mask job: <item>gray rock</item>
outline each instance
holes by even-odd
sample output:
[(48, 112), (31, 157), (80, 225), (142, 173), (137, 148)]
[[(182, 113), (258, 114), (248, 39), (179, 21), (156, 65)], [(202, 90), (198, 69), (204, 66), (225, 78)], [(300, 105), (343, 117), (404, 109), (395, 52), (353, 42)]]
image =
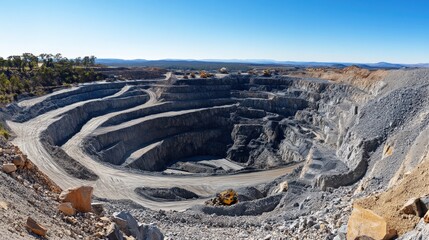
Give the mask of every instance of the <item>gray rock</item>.
[(103, 205), (103, 203), (91, 203), (92, 210), (95, 214), (100, 215), (102, 214), (104, 210)]
[(139, 229), (139, 225), (137, 221), (129, 212), (121, 211), (122, 212), (117, 212), (113, 214), (113, 220), (126, 235), (131, 235), (137, 238), (137, 237), (140, 233)]
[(163, 240), (164, 238), (164, 236), (156, 225), (151, 223), (152, 224), (143, 224), (138, 227), (139, 231), (139, 235), (137, 236), (137, 240)]
[(421, 219), (419, 223), (417, 225), (414, 230), (410, 231), (398, 238), (398, 240), (427, 240), (429, 235), (429, 224), (427, 224)]
[(338, 230), (339, 234), (340, 233), (346, 234), (347, 232), (347, 225), (342, 225)]
[(346, 240), (346, 235), (341, 233), (337, 235), (332, 239), (335, 240)]
[(112, 222), (107, 231), (107, 232), (106, 236), (108, 240), (123, 240), (123, 234), (120, 230), (117, 224), (113, 223)]

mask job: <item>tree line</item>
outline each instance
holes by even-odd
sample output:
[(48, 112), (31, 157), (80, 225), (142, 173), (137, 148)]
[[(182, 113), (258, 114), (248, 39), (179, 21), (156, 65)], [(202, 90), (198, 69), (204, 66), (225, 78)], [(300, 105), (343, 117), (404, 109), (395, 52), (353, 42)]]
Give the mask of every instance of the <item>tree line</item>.
[(37, 56), (30, 53), (25, 53), (21, 55), (11, 56), (4, 58), (0, 57), (0, 102), (7, 103), (17, 99), (18, 95), (22, 94), (37, 95), (45, 94), (48, 89), (64, 85), (69, 85), (75, 83), (89, 82), (104, 79), (104, 75), (95, 71), (97, 66), (95, 62), (96, 58), (93, 56), (86, 56), (82, 58), (69, 59), (59, 54), (41, 54)]

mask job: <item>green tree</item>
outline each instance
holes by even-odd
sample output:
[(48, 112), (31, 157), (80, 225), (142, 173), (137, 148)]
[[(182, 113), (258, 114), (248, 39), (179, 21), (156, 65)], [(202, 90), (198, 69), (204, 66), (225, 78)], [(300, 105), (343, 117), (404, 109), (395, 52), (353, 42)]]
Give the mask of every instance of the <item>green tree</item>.
[(13, 75), (10, 79), (11, 88), (12, 92), (14, 92), (21, 93), (23, 89), (23, 84), (22, 84), (18, 75)]
[(10, 88), (11, 84), (7, 76), (3, 73), (0, 76), (0, 81), (1, 91), (4, 93), (9, 93), (11, 89)]
[(25, 64), (25, 66), (29, 68), (31, 70), (38, 66), (38, 60), (37, 56), (34, 55), (30, 53), (25, 53), (22, 55), (22, 59)]
[(6, 61), (6, 60), (1, 57), (0, 58), (0, 69), (3, 69), (5, 67)]

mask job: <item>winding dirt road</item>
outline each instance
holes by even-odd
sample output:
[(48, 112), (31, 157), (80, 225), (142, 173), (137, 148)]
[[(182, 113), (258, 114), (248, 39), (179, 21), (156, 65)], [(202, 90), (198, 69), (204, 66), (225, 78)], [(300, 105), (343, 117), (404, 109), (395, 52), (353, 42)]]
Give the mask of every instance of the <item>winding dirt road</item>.
[[(151, 209), (184, 210), (205, 200), (204, 198), (194, 200), (169, 202), (165, 201), (152, 201), (137, 194), (133, 191), (138, 187), (180, 187), (192, 191), (201, 196), (208, 196), (227, 188), (235, 188), (254, 185), (270, 181), (292, 171), (296, 166), (287, 167), (266, 171), (217, 176), (175, 175), (151, 174), (138, 173), (116, 168), (112, 168), (105, 164), (95, 161), (83, 152), (81, 144), (83, 139), (93, 132), (104, 122), (110, 118), (124, 112), (131, 111), (159, 104), (156, 99), (156, 93), (146, 90), (150, 98), (146, 103), (129, 109), (113, 112), (93, 118), (84, 125), (81, 130), (66, 142), (62, 147), (70, 156), (97, 174), (100, 178), (95, 181), (87, 181), (75, 178), (69, 175), (61, 168), (44, 148), (40, 140), (40, 135), (50, 124), (59, 119), (60, 115), (87, 102), (96, 101), (119, 96), (127, 91), (131, 87), (127, 85), (115, 94), (104, 98), (100, 98), (79, 102), (47, 112), (23, 123), (6, 122), (17, 136), (12, 142), (16, 145), (44, 172), (63, 189), (83, 184), (93, 186), (95, 196), (111, 199), (129, 199)], [(23, 103), (27, 106), (45, 100), (46, 96)]]

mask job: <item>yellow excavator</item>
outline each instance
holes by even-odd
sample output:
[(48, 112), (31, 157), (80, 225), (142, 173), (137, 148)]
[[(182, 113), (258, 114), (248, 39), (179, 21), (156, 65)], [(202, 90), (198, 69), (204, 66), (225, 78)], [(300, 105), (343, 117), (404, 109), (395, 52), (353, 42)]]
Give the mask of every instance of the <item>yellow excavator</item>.
[(229, 190), (226, 190), (216, 194), (216, 197), (206, 202), (207, 205), (222, 206), (229, 206), (238, 203), (238, 196), (237, 192), (232, 189), (227, 189)]

